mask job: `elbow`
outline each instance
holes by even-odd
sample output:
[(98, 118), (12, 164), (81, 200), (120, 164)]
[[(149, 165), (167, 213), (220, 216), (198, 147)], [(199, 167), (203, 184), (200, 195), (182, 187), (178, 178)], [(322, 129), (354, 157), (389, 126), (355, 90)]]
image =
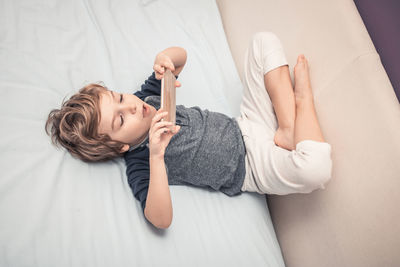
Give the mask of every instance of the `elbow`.
[(172, 220), (168, 220), (170, 221), (166, 221), (158, 224), (152, 224), (159, 229), (167, 229), (171, 224)]
[(154, 226), (159, 229), (166, 229), (171, 225), (172, 221), (172, 216), (168, 216), (168, 218), (163, 218), (157, 217), (153, 218), (147, 211), (145, 208), (145, 216), (148, 221)]
[(187, 57), (187, 52), (183, 47), (182, 49), (183, 53), (185, 57), (185, 62)]
[(151, 221), (149, 220), (156, 228), (161, 229), (166, 229), (171, 225), (172, 221), (173, 220), (167, 220)]

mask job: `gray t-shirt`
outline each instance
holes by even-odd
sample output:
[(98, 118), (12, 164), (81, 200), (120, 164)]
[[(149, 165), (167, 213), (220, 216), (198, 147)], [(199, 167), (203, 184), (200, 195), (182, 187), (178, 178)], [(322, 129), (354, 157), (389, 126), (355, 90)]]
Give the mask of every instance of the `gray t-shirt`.
[[(166, 149), (164, 158), (167, 170), (169, 185), (188, 184), (199, 186), (208, 186), (215, 190), (218, 190), (230, 196), (235, 195), (239, 193), (243, 183), (245, 175), (245, 148), (240, 129), (235, 119), (220, 113), (203, 110), (198, 107), (187, 108), (181, 105), (177, 105), (176, 110), (176, 124), (181, 126), (180, 132), (174, 135)], [(145, 98), (145, 102), (159, 109), (160, 103), (160, 96), (149, 96)]]
[[(220, 113), (202, 110), (198, 107), (187, 108), (178, 104), (176, 114), (176, 124), (181, 126), (180, 131), (172, 137), (164, 155), (168, 177), (168, 185), (191, 185), (218, 190), (230, 196), (240, 194), (245, 175), (245, 148), (240, 129), (236, 120)], [(131, 148), (124, 156), (127, 168), (126, 172), (129, 185), (136, 199), (140, 201), (144, 213), (147, 196), (150, 176), (148, 138), (143, 143)], [(141, 90), (134, 93), (137, 97), (158, 109), (160, 104), (161, 81), (156, 79), (154, 71), (151, 76), (141, 85)]]

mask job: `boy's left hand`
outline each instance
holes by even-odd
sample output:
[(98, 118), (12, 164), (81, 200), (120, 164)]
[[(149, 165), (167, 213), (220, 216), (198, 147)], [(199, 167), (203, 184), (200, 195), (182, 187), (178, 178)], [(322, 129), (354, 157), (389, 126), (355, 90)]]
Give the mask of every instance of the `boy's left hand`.
[[(162, 79), (166, 68), (171, 70), (171, 72), (175, 71), (175, 68), (173, 63), (169, 56), (166, 55), (162, 53), (159, 53), (156, 57), (153, 68), (155, 72), (156, 79), (160, 80)], [(181, 85), (182, 84), (178, 81), (176, 81), (175, 84), (176, 87), (180, 87)]]

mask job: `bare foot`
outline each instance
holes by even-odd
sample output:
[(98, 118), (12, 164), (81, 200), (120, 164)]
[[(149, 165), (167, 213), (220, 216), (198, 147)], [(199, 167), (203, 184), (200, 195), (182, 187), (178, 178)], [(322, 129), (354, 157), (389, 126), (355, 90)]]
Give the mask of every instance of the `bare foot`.
[(298, 56), (297, 63), (294, 68), (294, 77), (295, 83), (294, 90), (295, 98), (296, 100), (300, 99), (309, 98), (311, 97), (312, 100), (313, 96), (309, 75), (309, 71), (308, 62), (306, 58), (305, 58), (303, 54), (302, 54)]
[(295, 149), (294, 140), (294, 128), (283, 128), (279, 127), (276, 132), (275, 136), (274, 137), (274, 141), (277, 146), (281, 147), (290, 151)]

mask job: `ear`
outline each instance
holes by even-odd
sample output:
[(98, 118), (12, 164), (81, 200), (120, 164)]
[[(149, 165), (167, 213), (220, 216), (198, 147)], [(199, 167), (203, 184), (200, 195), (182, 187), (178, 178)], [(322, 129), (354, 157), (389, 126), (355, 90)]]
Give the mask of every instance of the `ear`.
[(123, 153), (129, 150), (130, 146), (127, 144), (126, 144), (121, 148), (120, 152), (121, 150), (121, 153)]

